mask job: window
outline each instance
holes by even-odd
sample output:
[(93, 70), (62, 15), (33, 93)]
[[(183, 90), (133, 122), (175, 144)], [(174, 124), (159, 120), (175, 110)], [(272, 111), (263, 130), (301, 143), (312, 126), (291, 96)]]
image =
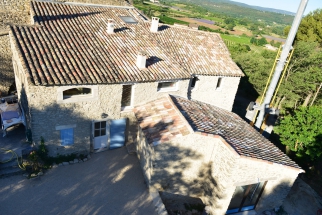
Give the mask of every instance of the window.
[(64, 129), (60, 130), (60, 134), (61, 144), (62, 146), (66, 146), (73, 145), (74, 143), (74, 128), (66, 128), (68, 129)]
[(162, 82), (158, 83), (157, 91), (173, 91), (177, 90), (177, 82)]
[(200, 80), (196, 77), (193, 77), (191, 80), (190, 85), (191, 89), (195, 88), (196, 85), (198, 80)]
[(57, 102), (60, 103), (64, 103), (83, 102), (94, 101), (98, 100), (98, 86), (96, 85), (89, 86), (87, 85), (78, 86), (80, 85), (76, 86), (64, 86), (57, 88)]
[(222, 83), (223, 79), (222, 77), (219, 77), (217, 82), (216, 89), (220, 89), (222, 87)]
[(230, 204), (226, 213), (227, 214), (231, 214), (245, 211), (254, 210), (264, 189), (267, 182), (261, 182), (259, 183), (241, 186), (237, 186), (231, 200)]
[(105, 136), (106, 134), (106, 123), (108, 122), (104, 121), (99, 121), (101, 122), (95, 122), (94, 125), (94, 137), (96, 137)]
[(122, 94), (121, 107), (128, 107), (132, 105), (132, 91), (133, 93), (132, 86), (134, 85), (123, 85)]
[(92, 92), (91, 88), (73, 88), (63, 91), (63, 99), (67, 99), (72, 97), (77, 96), (90, 95)]
[(122, 20), (123, 21), (128, 24), (137, 24), (138, 23), (133, 17), (129, 16), (120, 16), (120, 17)]

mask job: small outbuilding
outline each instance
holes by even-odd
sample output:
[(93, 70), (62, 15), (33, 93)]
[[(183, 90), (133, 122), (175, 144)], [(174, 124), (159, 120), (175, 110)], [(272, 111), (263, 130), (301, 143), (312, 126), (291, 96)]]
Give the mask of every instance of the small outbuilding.
[(299, 173), (304, 172), (299, 166), (273, 144), (265, 138), (247, 123), (234, 113), (202, 102), (191, 100), (176, 96), (167, 96), (134, 108), (134, 112), (138, 123), (137, 152), (147, 183), (160, 191), (187, 196), (200, 198), (207, 207), (208, 211), (212, 214), (231, 214), (246, 211), (255, 210), (259, 212), (281, 206), (283, 202)]

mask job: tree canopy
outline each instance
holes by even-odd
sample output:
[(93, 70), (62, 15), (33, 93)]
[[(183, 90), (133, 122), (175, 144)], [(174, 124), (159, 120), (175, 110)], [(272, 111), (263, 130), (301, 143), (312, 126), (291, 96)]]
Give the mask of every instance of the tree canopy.
[(309, 13), (308, 15), (303, 18), (298, 30), (297, 35), (297, 40), (301, 41), (312, 42), (318, 42), (321, 46), (322, 44), (322, 9), (318, 9), (314, 11)]
[(316, 91), (318, 86), (322, 83), (322, 74), (321, 70), (322, 64), (322, 51), (317, 42), (306, 42), (300, 41), (296, 43), (294, 52), (293, 57), (286, 72), (285, 77), (282, 83), (279, 93), (278, 92), (279, 97), (283, 97), (284, 99), (285, 106), (289, 108), (295, 108), (300, 105), (307, 106), (311, 101), (312, 103), (313, 96)]
[(294, 113), (289, 115), (282, 119), (279, 126), (275, 128), (275, 132), (279, 134), (282, 144), (288, 146), (290, 150), (294, 151), (298, 157), (308, 156), (312, 161), (322, 156), (322, 121), (320, 120), (322, 117), (322, 107), (313, 106), (311, 107), (302, 107), (294, 111)]

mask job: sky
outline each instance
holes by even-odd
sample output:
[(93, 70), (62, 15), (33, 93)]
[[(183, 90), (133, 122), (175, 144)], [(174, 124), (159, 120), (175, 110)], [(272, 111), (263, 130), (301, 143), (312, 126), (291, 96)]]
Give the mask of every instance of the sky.
[[(255, 0), (234, 0), (232, 1), (245, 3), (249, 5), (265, 7), (277, 9), (280, 9), (296, 13), (301, 1), (302, 0), (271, 0), (267, 1)], [(305, 11), (305, 14), (307, 14), (312, 11), (313, 11), (316, 9), (321, 8), (322, 10), (322, 0), (309, 0)]]

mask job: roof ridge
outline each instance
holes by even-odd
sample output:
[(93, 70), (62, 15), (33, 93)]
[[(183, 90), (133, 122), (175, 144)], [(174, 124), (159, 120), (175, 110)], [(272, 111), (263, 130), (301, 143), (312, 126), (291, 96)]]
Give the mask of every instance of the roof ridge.
[[(243, 120), (236, 114), (210, 104), (194, 100), (190, 100), (179, 96), (170, 95), (171, 99), (176, 107), (179, 109), (180, 113), (185, 112), (188, 116), (183, 115), (187, 123), (193, 128), (195, 133), (207, 136), (218, 136), (232, 147), (239, 156), (249, 158), (253, 158), (297, 169), (301, 169), (297, 164), (270, 141), (257, 132), (256, 130)], [(214, 115), (213, 111), (216, 111), (216, 116)], [(232, 124), (228, 123), (232, 122)]]
[(134, 6), (130, 6), (112, 5), (99, 4), (93, 3), (89, 3), (75, 2), (71, 2), (63, 0), (47, 1), (49, 0), (33, 0), (30, 2), (36, 2), (52, 4), (62, 4), (71, 5), (84, 6), (95, 7), (112, 8), (118, 8), (131, 9), (135, 8)]

